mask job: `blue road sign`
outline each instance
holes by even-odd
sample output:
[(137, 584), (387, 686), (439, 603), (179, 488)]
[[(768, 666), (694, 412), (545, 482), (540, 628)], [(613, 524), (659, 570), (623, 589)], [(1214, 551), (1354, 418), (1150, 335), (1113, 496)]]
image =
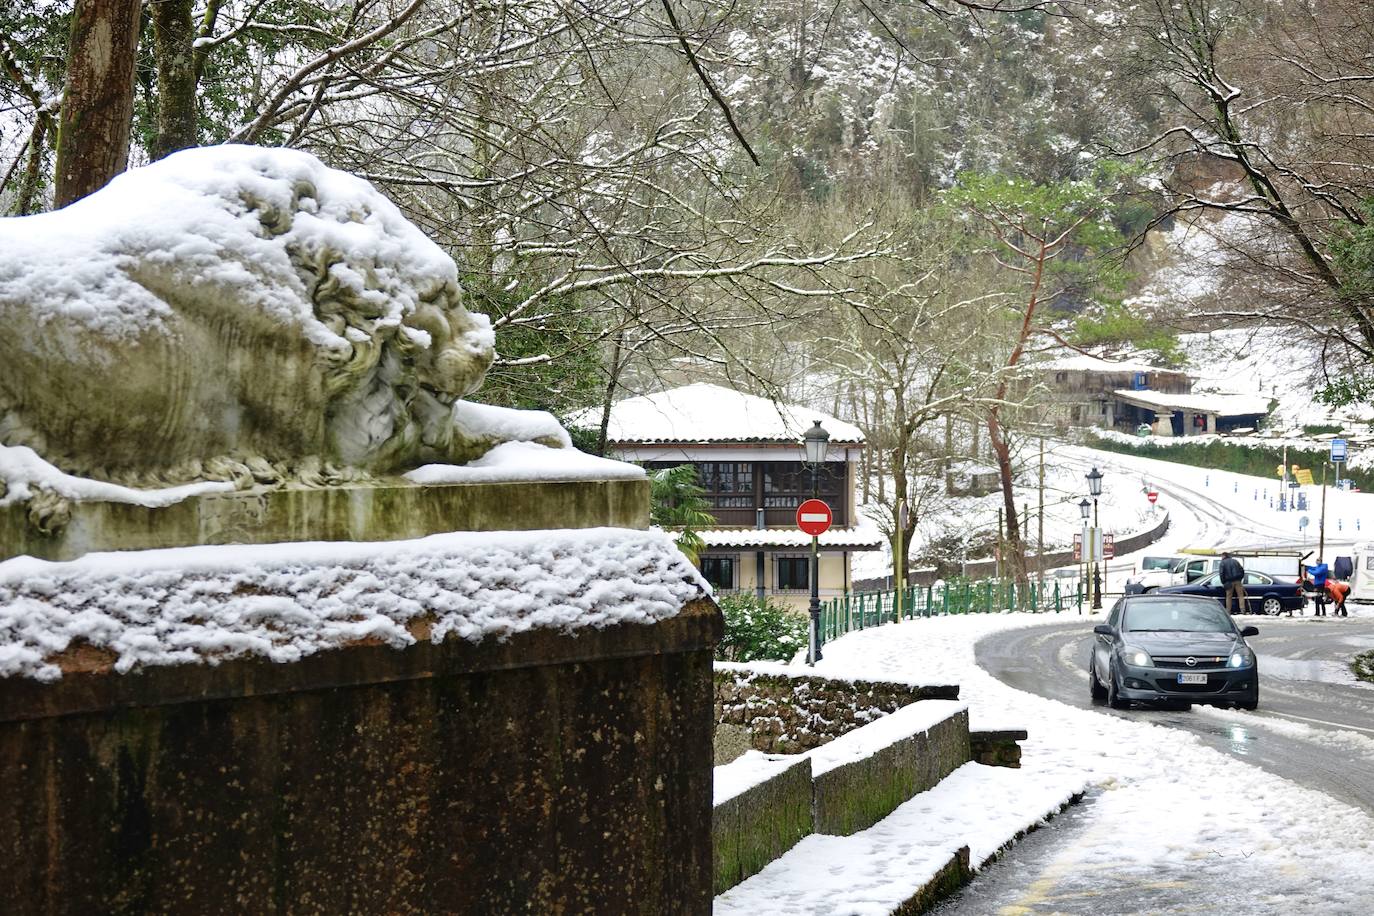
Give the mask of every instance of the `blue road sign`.
[(1334, 463), (1346, 462), (1348, 453), (1347, 441), (1342, 439), (1333, 439), (1330, 443), (1331, 453), (1330, 460)]

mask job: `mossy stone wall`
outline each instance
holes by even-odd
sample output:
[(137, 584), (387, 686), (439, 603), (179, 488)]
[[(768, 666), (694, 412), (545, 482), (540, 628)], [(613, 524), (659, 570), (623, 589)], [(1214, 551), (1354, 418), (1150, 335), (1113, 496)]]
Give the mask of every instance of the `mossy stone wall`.
[(798, 758), (792, 765), (765, 781), (716, 806), (713, 813), (714, 893), (720, 894), (760, 871), (814, 830), (812, 811), (812, 771), (810, 758)]
[(818, 833), (847, 836), (872, 826), (915, 795), (934, 787), (940, 780), (971, 759), (967, 710), (960, 711), (923, 732), (904, 738), (864, 758), (817, 775), (813, 779), (815, 828)]
[(798, 753), (818, 747), (871, 721), (922, 699), (958, 699), (958, 685), (912, 685), (889, 682), (833, 679), (820, 676), (785, 676), (726, 666), (715, 671), (715, 710), (717, 724), (748, 728), (752, 748), (768, 753)]
[(0, 681), (0, 895), (7, 913), (501, 914), (709, 914), (711, 907), (711, 654), (722, 625), (714, 603), (701, 600), (655, 626), (624, 625), (570, 636), (542, 631), (520, 634), (503, 643), (423, 643), (401, 651), (363, 644), (282, 666), (258, 659), (115, 674), (70, 674), (54, 684)]

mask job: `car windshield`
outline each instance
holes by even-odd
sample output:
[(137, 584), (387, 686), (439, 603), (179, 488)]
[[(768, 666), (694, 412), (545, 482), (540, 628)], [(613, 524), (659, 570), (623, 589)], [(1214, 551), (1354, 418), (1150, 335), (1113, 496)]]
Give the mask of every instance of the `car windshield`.
[(1167, 557), (1145, 557), (1141, 563), (1141, 572), (1150, 570), (1163, 569), (1167, 570), (1171, 568), (1175, 561)]
[(1129, 603), (1124, 612), (1122, 627), (1124, 631), (1142, 632), (1146, 631), (1163, 632), (1232, 632), (1234, 628), (1230, 619), (1220, 607), (1214, 603), (1197, 601), (1179, 602), (1148, 601)]
[(1219, 573), (1213, 573), (1200, 579), (1193, 583), (1194, 585), (1212, 587), (1219, 585)]

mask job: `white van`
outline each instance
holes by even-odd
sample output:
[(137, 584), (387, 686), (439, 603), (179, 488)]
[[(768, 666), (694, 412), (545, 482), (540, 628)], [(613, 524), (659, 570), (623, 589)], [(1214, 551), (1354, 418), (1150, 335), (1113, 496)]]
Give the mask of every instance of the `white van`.
[[(1147, 557), (1142, 560), (1142, 571), (1128, 579), (1124, 591), (1128, 594), (1147, 592), (1158, 587), (1189, 584), (1220, 569), (1221, 557), (1219, 553), (1215, 555), (1195, 555), (1175, 557), (1165, 569), (1159, 561), (1167, 558)], [(1259, 572), (1288, 579), (1298, 579), (1298, 554), (1260, 554), (1248, 555), (1242, 550), (1234, 554), (1247, 571)], [(1372, 575), (1368, 593), (1374, 601), (1374, 574)]]
[(1147, 592), (1159, 587), (1188, 584), (1219, 568), (1220, 558), (1179, 556), (1175, 557), (1147, 557), (1142, 559), (1140, 572), (1127, 579), (1124, 591), (1128, 594)]

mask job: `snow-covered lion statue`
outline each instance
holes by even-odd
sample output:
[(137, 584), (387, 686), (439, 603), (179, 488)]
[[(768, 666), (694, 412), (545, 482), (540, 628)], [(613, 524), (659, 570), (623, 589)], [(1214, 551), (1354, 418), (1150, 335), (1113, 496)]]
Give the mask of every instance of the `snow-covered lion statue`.
[[(399, 472), (429, 462), (461, 463), (476, 458), (510, 435), (509, 429), (483, 428), (481, 412), (462, 414), (461, 398), (478, 388), (493, 358), (493, 336), (487, 317), (465, 310), (454, 262), (366, 181), (330, 168), (304, 152), (220, 145), (185, 151), (115, 178), (105, 189), (60, 211), (0, 222), (0, 446), (27, 446), (66, 473), (145, 485), (218, 478), (245, 483)], [(568, 444), (554, 423), (525, 436), (553, 447)]]

